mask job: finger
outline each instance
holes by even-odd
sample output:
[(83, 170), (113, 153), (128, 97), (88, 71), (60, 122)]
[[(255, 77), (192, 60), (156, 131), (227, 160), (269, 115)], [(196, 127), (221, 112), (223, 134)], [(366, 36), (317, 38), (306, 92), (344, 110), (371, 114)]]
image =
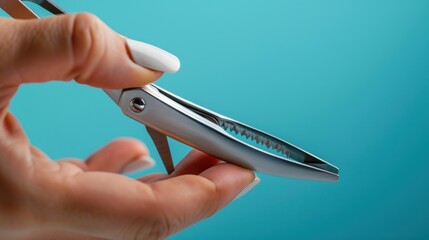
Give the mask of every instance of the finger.
[(198, 150), (194, 149), (185, 156), (185, 158), (177, 165), (173, 174), (173, 176), (176, 175), (176, 176), (180, 175), (191, 174), (199, 174), (209, 168), (222, 162), (218, 159)]
[(153, 160), (149, 157), (147, 148), (143, 143), (135, 139), (127, 138), (122, 138), (114, 141), (105, 146), (90, 156), (86, 162), (89, 171), (101, 171), (117, 173), (127, 173), (140, 170), (145, 168), (149, 168), (155, 164)]
[(146, 183), (151, 183), (157, 181), (164, 180), (162, 179), (167, 179), (169, 175), (165, 173), (155, 173), (153, 174), (147, 175), (139, 178), (137, 179), (139, 182)]
[(73, 165), (77, 167), (84, 172), (87, 171), (88, 171), (88, 167), (86, 163), (86, 162), (83, 161), (78, 159), (69, 158), (67, 159), (62, 159), (56, 162), (59, 164), (69, 164)]
[(194, 223), (210, 216), (214, 214), (232, 200), (256, 178), (252, 171), (244, 169), (234, 165), (223, 163), (210, 168), (206, 170), (199, 175), (184, 175), (150, 184), (158, 201), (158, 206), (163, 214), (160, 222), (164, 223), (165, 233), (164, 237), (174, 233)]
[(234, 198), (239, 193), (250, 184), (254, 178), (253, 172), (230, 164), (219, 164), (206, 170), (199, 175), (184, 175), (151, 184), (145, 184), (115, 174), (96, 172), (90, 172), (74, 175), (73, 179), (68, 179), (66, 184), (61, 185), (62, 192), (66, 195), (61, 205), (67, 207), (57, 213), (60, 220), (58, 228), (65, 225), (70, 226), (82, 233), (103, 237), (112, 237), (116, 239), (161, 239), (213, 214)]
[(19, 82), (39, 82), (56, 79), (61, 80), (68, 80), (75, 79), (79, 82), (98, 87), (109, 88), (122, 88), (143, 85), (156, 80), (162, 73), (136, 65), (129, 57), (125, 41), (122, 37), (115, 33), (96, 17), (85, 13), (77, 14), (56, 16), (40, 20), (2, 20), (2, 27), (0, 31), (2, 38), (6, 38), (5, 42), (13, 42), (13, 44), (1, 44), (2, 60), (0, 64), (0, 68), (5, 71), (6, 79), (12, 79)]
[(140, 181), (147, 183), (151, 183), (156, 181), (160, 181), (166, 179), (182, 175), (188, 174), (192, 174), (197, 175), (209, 168), (223, 162), (205, 153), (195, 149), (194, 149), (188, 153), (180, 163), (176, 166), (174, 171), (170, 174), (159, 174), (155, 176), (145, 176), (137, 179)]
[(43, 230), (45, 231), (36, 232), (32, 232), (25, 236), (23, 236), (16, 239), (23, 240), (46, 239), (52, 239), (71, 240), (77, 240), (75, 239), (84, 240), (107, 240), (107, 238), (102, 238), (73, 232), (61, 230)]

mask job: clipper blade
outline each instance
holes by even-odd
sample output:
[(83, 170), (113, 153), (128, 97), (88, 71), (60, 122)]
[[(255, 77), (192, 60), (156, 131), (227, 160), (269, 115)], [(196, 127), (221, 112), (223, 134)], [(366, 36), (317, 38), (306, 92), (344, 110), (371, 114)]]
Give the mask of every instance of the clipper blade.
[(219, 119), (219, 126), (221, 127), (228, 133), (234, 137), (242, 138), (241, 141), (250, 145), (257, 148), (262, 151), (273, 154), (286, 159), (295, 161), (310, 165), (315, 167), (329, 171), (333, 173), (338, 173), (338, 169), (330, 164), (325, 162), (317, 157), (310, 154), (287, 142), (264, 132), (241, 123), (235, 121), (231, 119)]
[[(232, 134), (239, 135), (251, 141), (256, 143), (260, 146), (264, 146), (268, 149), (270, 149), (274, 150), (282, 155), (283, 155), (288, 158), (291, 158), (291, 151), (284, 145), (280, 143), (279, 143), (274, 139), (270, 138), (244, 126), (241, 126), (233, 122), (222, 121), (220, 124), (221, 127)], [(300, 158), (295, 160), (300, 161)], [(302, 158), (301, 161), (303, 161)]]

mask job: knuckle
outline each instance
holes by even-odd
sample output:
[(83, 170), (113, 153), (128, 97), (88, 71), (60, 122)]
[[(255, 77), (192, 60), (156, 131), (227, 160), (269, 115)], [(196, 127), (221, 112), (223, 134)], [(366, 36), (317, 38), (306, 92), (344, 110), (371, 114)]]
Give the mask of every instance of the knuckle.
[(84, 12), (80, 13), (78, 13), (74, 15), (75, 17), (75, 21), (81, 21), (85, 23), (94, 24), (98, 24), (100, 22), (99, 18), (95, 15), (90, 13)]
[[(192, 201), (194, 202), (190, 210), (194, 213), (189, 217), (192, 219), (202, 219), (207, 218), (215, 214), (221, 207), (221, 197), (222, 193), (215, 183), (206, 178), (202, 176), (196, 175), (183, 175), (183, 181), (186, 181), (185, 185), (190, 187), (189, 192), (194, 192)], [(189, 219), (180, 219), (185, 223)]]
[(78, 34), (76, 37), (80, 37), (78, 35), (93, 35), (94, 33), (98, 32), (103, 25), (100, 19), (96, 16), (90, 13), (78, 13), (74, 15), (70, 15), (69, 18), (72, 22), (72, 23), (74, 34)]
[(173, 209), (170, 209), (161, 203), (163, 202), (159, 198), (157, 193), (158, 189), (156, 183), (151, 187), (153, 195), (152, 202), (152, 220), (149, 228), (146, 226), (142, 226), (148, 230), (146, 237), (150, 239), (163, 239), (172, 234), (178, 231), (183, 224), (183, 222), (178, 214), (174, 214), (174, 211), (169, 211)]
[[(169, 226), (169, 222), (164, 216), (163, 218), (157, 217), (156, 219), (150, 227), (148, 232), (145, 236), (140, 238), (140, 237), (134, 238), (137, 239), (152, 239), (156, 240), (160, 239), (164, 239), (170, 235), (171, 231), (170, 224)], [(146, 225), (141, 228), (147, 229), (147, 225)]]
[(103, 30), (105, 27), (99, 18), (92, 14), (88, 13), (79, 13), (68, 17), (71, 22), (71, 43), (72, 53), (74, 61), (74, 65), (76, 69), (77, 73), (77, 78), (83, 78), (79, 76), (88, 74), (88, 71), (84, 71), (83, 66), (85, 66), (85, 70), (90, 69), (92, 64), (97, 64), (100, 59), (101, 59), (104, 47), (104, 41), (99, 40), (103, 38)]
[(203, 177), (201, 177), (203, 180), (200, 185), (199, 187), (202, 192), (202, 195), (206, 197), (206, 199), (202, 202), (200, 211), (202, 212), (202, 216), (206, 218), (210, 217), (216, 213), (219, 210), (220, 206), (220, 193), (215, 183)]
[(123, 238), (132, 240), (131, 239), (135, 240), (140, 239), (153, 239), (155, 240), (160, 239), (164, 239), (169, 236), (172, 232), (166, 215), (161, 214), (159, 210), (157, 211), (155, 207), (151, 212), (149, 220), (147, 217), (140, 217), (136, 218), (129, 228), (124, 231)]
[(67, 25), (70, 20), (70, 24), (72, 33), (71, 35), (72, 39), (72, 44), (73, 50), (81, 50), (76, 53), (82, 53), (81, 51), (87, 49), (92, 46), (93, 35), (98, 31), (98, 21), (95, 16), (88, 13), (78, 13), (78, 14), (67, 16)]
[[(151, 221), (145, 221), (144, 225), (139, 224), (137, 230), (133, 232), (131, 239), (164, 239), (169, 236), (198, 221), (211, 216), (217, 212), (221, 205), (221, 191), (217, 188), (216, 184), (204, 177), (196, 175), (182, 175), (181, 180), (182, 184), (180, 185), (181, 191), (189, 192), (189, 198), (183, 199), (177, 199), (179, 205), (165, 205), (172, 202), (163, 200), (161, 192), (165, 191), (165, 186), (159, 185), (155, 183), (151, 185), (152, 199), (145, 205), (150, 205)], [(140, 223), (143, 221), (137, 221)]]

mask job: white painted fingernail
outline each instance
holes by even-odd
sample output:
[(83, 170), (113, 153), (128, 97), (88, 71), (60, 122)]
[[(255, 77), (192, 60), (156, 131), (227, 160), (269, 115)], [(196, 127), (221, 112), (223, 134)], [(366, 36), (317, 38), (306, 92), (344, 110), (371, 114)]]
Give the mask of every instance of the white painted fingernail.
[(234, 200), (237, 200), (238, 199), (247, 193), (251, 190), (257, 185), (260, 183), (261, 179), (255, 174), (255, 177), (253, 181), (237, 195)]
[(164, 50), (152, 45), (142, 42), (130, 39), (127, 39), (127, 42), (129, 49), (134, 61), (139, 65), (163, 72), (168, 72), (172, 73), (177, 72), (180, 68), (180, 60), (174, 55)]
[(146, 156), (127, 164), (122, 170), (121, 172), (127, 174), (147, 169), (154, 166), (155, 165), (155, 161), (149, 156)]

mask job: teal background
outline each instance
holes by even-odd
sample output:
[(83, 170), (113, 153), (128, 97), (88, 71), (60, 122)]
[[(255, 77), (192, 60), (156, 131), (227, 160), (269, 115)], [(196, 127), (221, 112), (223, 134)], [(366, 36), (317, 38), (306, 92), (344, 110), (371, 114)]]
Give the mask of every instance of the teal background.
[[(339, 167), (341, 176), (339, 183), (327, 183), (280, 178), (261, 174), (262, 183), (244, 197), (234, 202), (213, 217), (194, 225), (170, 238), (180, 239), (428, 239), (429, 205), (428, 175), (429, 97), (429, 0), (396, 0), (268, 1), (221, 0), (215, 1), (187, 0), (139, 1), (83, 1), (55, 0), (69, 12), (88, 11), (97, 15), (115, 30), (129, 37), (155, 44), (179, 56), (182, 62), (182, 69), (175, 75), (166, 74), (157, 84), (191, 101), (281, 137), (323, 158)], [(11, 111), (18, 116), (33, 143), (55, 159), (69, 156), (84, 158), (97, 148), (117, 137), (124, 136), (136, 137), (147, 143), (158, 164), (155, 168), (138, 175), (164, 170), (159, 158), (143, 126), (125, 117), (101, 91), (72, 83), (50, 83), (22, 86), (11, 104)], [(176, 161), (185, 155), (189, 148), (179, 143), (171, 143)]]

